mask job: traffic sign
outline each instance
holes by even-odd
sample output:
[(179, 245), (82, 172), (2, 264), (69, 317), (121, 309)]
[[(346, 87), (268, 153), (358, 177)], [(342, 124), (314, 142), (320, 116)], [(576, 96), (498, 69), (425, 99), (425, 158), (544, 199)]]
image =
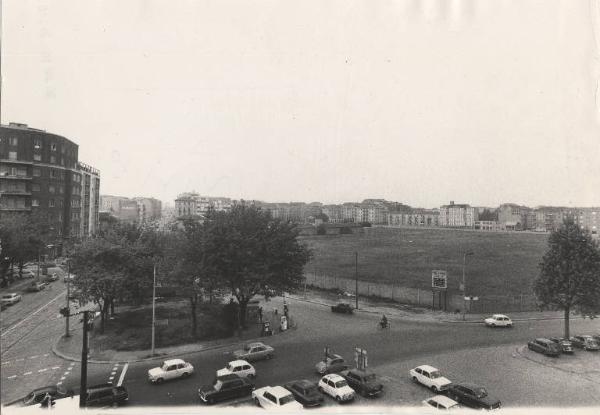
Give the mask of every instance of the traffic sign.
[(358, 348), (359, 347), (355, 348), (355, 356), (354, 361), (355, 359), (356, 368), (360, 370), (364, 370), (367, 368), (368, 364), (368, 358), (366, 349)]

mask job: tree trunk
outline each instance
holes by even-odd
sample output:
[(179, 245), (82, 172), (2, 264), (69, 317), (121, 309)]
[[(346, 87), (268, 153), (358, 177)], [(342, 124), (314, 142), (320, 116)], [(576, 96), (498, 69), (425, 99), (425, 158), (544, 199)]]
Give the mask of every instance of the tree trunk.
[(113, 316), (114, 316), (115, 313), (114, 308), (114, 299), (111, 299), (110, 304), (110, 315)]
[(197, 321), (196, 308), (197, 302), (195, 297), (194, 295), (190, 297), (191, 316), (192, 320), (192, 334), (194, 338), (196, 337), (197, 333)]
[(569, 322), (570, 314), (570, 307), (565, 307), (564, 312), (564, 337), (567, 339), (571, 338), (570, 337), (570, 320)]
[(239, 318), (240, 326), (245, 329), (246, 328), (246, 317), (247, 305), (250, 299), (245, 297), (240, 300), (239, 301)]

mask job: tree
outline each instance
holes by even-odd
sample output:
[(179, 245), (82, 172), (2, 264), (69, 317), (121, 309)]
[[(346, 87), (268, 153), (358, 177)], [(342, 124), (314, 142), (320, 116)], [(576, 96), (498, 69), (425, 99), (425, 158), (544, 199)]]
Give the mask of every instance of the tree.
[(303, 280), (303, 268), (310, 258), (310, 250), (297, 242), (298, 233), (295, 224), (273, 219), (269, 212), (242, 203), (234, 206), (227, 212), (209, 211), (204, 222), (204, 265), (219, 281), (231, 290), (239, 305), (239, 324), (245, 327), (245, 318), (248, 301), (255, 295), (264, 291), (266, 287), (280, 291), (293, 291), (299, 287)]
[(600, 251), (597, 242), (593, 240), (589, 232), (580, 228), (572, 219), (567, 219), (560, 227), (549, 236), (548, 249), (540, 264), (540, 274), (534, 282), (534, 291), (542, 309), (564, 310), (564, 337), (569, 339), (569, 316), (572, 311), (586, 316), (595, 317), (600, 313)]

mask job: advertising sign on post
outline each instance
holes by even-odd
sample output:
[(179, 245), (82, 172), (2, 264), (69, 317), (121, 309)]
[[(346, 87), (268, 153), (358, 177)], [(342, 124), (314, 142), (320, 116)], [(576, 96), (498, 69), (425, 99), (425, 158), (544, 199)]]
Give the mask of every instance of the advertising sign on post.
[(355, 348), (355, 359), (354, 357), (356, 368), (359, 370), (364, 370), (367, 368), (368, 364), (368, 360), (367, 353), (366, 349), (358, 348), (359, 347)]
[(447, 288), (447, 272), (444, 270), (432, 270), (432, 287), (433, 289), (442, 290), (446, 290)]

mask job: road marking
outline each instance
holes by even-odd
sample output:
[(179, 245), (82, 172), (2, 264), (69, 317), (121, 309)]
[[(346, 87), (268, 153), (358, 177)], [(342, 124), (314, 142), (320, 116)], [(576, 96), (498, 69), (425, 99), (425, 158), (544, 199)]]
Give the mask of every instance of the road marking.
[(26, 372), (22, 375), (25, 376), (32, 374), (32, 372), (30, 371), (28, 372)]
[(10, 376), (6, 379), (13, 379), (17, 377), (17, 375), (13, 375), (11, 376)]
[(18, 359), (15, 360), (17, 361), (23, 361), (26, 359), (22, 358), (18, 358)]
[(50, 355), (48, 354), (44, 354), (43, 357), (47, 357)]
[(121, 386), (123, 382), (124, 378), (128, 368), (129, 363), (126, 363), (123, 368), (118, 382), (117, 385), (117, 386)]
[(56, 366), (51, 368), (52, 370), (56, 370), (60, 368), (60, 366)]
[(40, 356), (36, 355), (35, 355), (28, 358), (30, 359), (34, 359)]
[(49, 369), (46, 368), (38, 370), (38, 373), (40, 373), (44, 372), (48, 370)]
[(15, 329), (35, 315), (41, 311), (49, 305), (61, 297), (65, 294), (66, 290), (47, 303), (34, 312), (32, 313), (22, 320), (6, 330), (0, 335), (0, 337), (3, 337)]
[(10, 364), (10, 361), (4, 361), (6, 362), (1, 362), (1, 365), (5, 365)]
[(67, 378), (65, 377), (67, 376), (64, 376), (60, 378), (61, 381)]
[(63, 383), (64, 382), (60, 381), (55, 385), (59, 386), (63, 384)]

